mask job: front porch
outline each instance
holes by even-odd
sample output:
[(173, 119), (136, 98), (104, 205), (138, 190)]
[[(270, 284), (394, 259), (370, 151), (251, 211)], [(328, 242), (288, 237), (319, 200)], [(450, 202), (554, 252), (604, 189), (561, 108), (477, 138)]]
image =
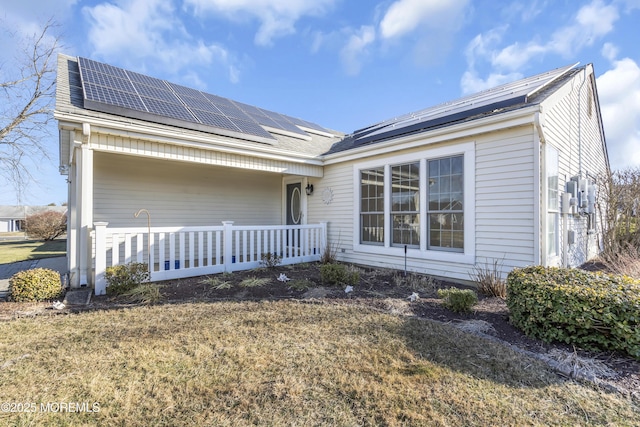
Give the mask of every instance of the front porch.
[(282, 265), (316, 261), (320, 260), (327, 243), (327, 223), (296, 225), (270, 225), (234, 226), (233, 221), (223, 221), (221, 226), (149, 227), (119, 227), (109, 228), (107, 222), (94, 222), (93, 242), (95, 250), (95, 264), (92, 276), (96, 295), (104, 295), (106, 291), (105, 271), (107, 267), (133, 262), (146, 263), (149, 269), (151, 281), (158, 281), (257, 268), (266, 253), (280, 256)]

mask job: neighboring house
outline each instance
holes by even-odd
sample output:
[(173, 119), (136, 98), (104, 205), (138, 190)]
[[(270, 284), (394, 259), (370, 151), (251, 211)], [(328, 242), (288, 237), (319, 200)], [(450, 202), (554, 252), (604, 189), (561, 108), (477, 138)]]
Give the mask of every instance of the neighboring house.
[(20, 206), (4, 205), (0, 207), (0, 232), (15, 232), (22, 231), (24, 221), (26, 217), (36, 213), (50, 210), (63, 213), (67, 212), (67, 206)]
[(346, 135), (307, 122), (86, 59), (60, 55), (58, 66), (56, 118), (59, 122), (61, 172), (69, 176), (69, 264), (71, 286), (95, 285), (97, 294), (104, 291), (104, 267), (134, 260), (150, 263), (153, 280), (256, 267), (265, 252), (278, 252), (286, 263), (318, 259), (326, 247), (342, 261), (426, 273), (458, 280), (467, 280), (474, 267), (500, 259), (504, 275), (514, 267), (536, 264), (577, 266), (599, 253), (600, 228), (594, 213), (597, 175), (610, 170), (592, 65), (564, 67), (368, 127)]

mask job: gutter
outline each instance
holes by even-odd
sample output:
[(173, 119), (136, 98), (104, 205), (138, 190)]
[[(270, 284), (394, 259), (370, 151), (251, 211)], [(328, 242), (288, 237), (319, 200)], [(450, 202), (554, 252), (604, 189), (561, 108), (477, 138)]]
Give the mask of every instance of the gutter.
[(258, 147), (252, 145), (221, 140), (209, 135), (205, 136), (190, 134), (157, 128), (150, 128), (130, 123), (125, 123), (90, 117), (69, 113), (55, 112), (53, 117), (59, 121), (59, 129), (78, 130), (81, 123), (91, 125), (93, 133), (99, 133), (130, 138), (160, 142), (187, 147), (244, 155), (294, 163), (322, 166), (323, 162), (317, 156), (301, 154), (294, 157), (289, 152)]

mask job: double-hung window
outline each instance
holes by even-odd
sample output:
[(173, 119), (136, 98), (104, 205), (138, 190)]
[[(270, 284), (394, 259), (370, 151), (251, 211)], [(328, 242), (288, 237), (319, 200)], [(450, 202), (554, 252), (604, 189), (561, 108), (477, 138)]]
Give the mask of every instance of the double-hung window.
[(419, 247), (420, 241), (419, 211), (420, 201), (420, 162), (410, 163), (391, 167), (391, 209), (392, 239), (392, 245), (407, 245), (413, 247)]
[(547, 257), (559, 256), (559, 193), (558, 184), (559, 168), (558, 151), (549, 145), (546, 145), (546, 170), (547, 192), (547, 228), (546, 232), (547, 236), (546, 242), (547, 246)]
[(360, 188), (359, 207), (359, 245), (376, 245), (388, 247), (407, 247), (413, 250), (457, 252), (463, 253), (465, 249), (465, 154), (446, 155), (437, 157), (398, 157), (399, 163), (383, 164), (367, 164), (356, 170)]
[(463, 156), (455, 156), (428, 161), (428, 201), (429, 249), (460, 251), (464, 250), (464, 185)]
[(384, 244), (384, 167), (361, 170), (360, 177), (360, 232), (360, 239), (361, 243), (378, 245)]

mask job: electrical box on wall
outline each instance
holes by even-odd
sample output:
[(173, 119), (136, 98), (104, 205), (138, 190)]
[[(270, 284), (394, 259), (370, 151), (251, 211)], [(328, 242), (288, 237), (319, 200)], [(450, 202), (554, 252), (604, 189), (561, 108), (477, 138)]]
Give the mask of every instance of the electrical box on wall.
[(567, 235), (567, 243), (570, 245), (575, 243), (575, 231), (573, 230), (568, 230)]
[(596, 190), (596, 186), (594, 185), (589, 185), (587, 191), (587, 213), (591, 214), (595, 213), (595, 208)]

